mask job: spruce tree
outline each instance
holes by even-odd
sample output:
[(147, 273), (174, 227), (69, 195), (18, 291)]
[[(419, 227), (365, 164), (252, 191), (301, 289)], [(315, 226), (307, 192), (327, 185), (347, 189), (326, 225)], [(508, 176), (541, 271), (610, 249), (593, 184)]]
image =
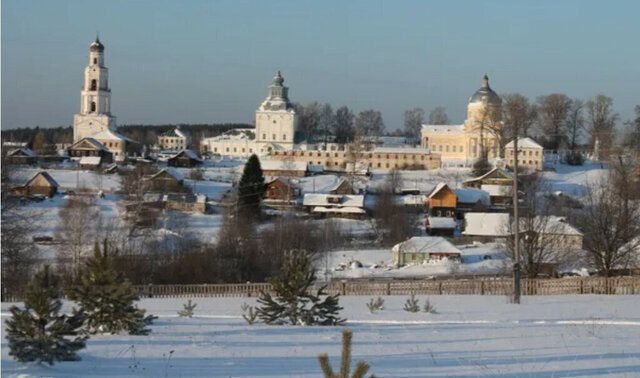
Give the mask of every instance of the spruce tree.
[(239, 213), (250, 218), (257, 218), (260, 214), (260, 204), (265, 192), (265, 181), (259, 159), (254, 153), (248, 160), (244, 168), (243, 174), (238, 186), (238, 202), (237, 204)]
[(267, 324), (281, 325), (285, 324), (298, 325), (340, 325), (346, 321), (340, 318), (338, 313), (341, 309), (338, 300), (339, 294), (331, 296), (326, 294), (326, 285), (322, 287), (314, 294), (312, 288), (313, 284), (316, 279), (310, 256), (304, 250), (293, 250), (286, 253), (280, 274), (269, 281), (276, 296), (272, 296), (269, 292), (262, 291), (258, 300), (260, 306), (257, 310), (257, 316)]
[(6, 321), (7, 327), (7, 337), (10, 355), (20, 362), (45, 362), (51, 365), (56, 361), (73, 361), (81, 359), (75, 353), (85, 347), (86, 336), (81, 335), (83, 321), (82, 314), (74, 309), (71, 316), (59, 314), (62, 304), (60, 297), (59, 278), (49, 271), (49, 267), (45, 266), (44, 270), (36, 274), (27, 289), (24, 310), (14, 305), (10, 309), (12, 317)]
[[(342, 341), (341, 361), (340, 366), (340, 371), (336, 373), (331, 366), (328, 355), (326, 354), (321, 354), (318, 359), (325, 378), (363, 378), (371, 366), (363, 361), (358, 361), (355, 371), (350, 376), (350, 371), (352, 348), (351, 349), (352, 333), (350, 330), (343, 330)], [(373, 374), (371, 377), (374, 378)]]
[(151, 315), (145, 316), (145, 310), (133, 305), (139, 298), (131, 283), (119, 274), (114, 268), (112, 258), (108, 253), (107, 242), (105, 239), (102, 253), (97, 242), (94, 248), (94, 255), (87, 263), (87, 268), (82, 277), (80, 285), (72, 289), (70, 298), (78, 302), (85, 314), (85, 327), (90, 334), (107, 333), (115, 334), (125, 331), (133, 335), (147, 335), (151, 330), (145, 327), (151, 324), (155, 317)]

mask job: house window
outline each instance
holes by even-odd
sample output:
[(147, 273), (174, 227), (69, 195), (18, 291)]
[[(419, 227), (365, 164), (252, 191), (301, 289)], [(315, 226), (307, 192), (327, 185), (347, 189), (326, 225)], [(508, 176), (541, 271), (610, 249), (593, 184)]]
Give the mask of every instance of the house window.
[(261, 139), (266, 140), (266, 134), (263, 133), (263, 138)]
[(214, 147), (214, 152), (218, 153), (217, 152), (217, 147)]
[(443, 151), (442, 145), (440, 145), (438, 146), (439, 152), (441, 152)]
[(463, 152), (463, 146), (461, 145), (462, 146), (458, 146), (460, 147), (459, 150), (461, 152)]
[(446, 145), (446, 149), (445, 147), (447, 153), (448, 151), (449, 153), (449, 145)]
[(252, 153), (252, 149), (249, 149), (249, 153)]
[(234, 147), (233, 150), (234, 153), (237, 152), (237, 148)]
[(227, 147), (226, 150), (226, 152), (229, 152), (229, 147)]

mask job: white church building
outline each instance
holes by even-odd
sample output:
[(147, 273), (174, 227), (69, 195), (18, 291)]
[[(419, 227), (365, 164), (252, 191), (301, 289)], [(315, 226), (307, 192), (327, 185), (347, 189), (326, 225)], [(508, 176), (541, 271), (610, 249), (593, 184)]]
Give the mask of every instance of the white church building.
[(234, 130), (216, 137), (206, 138), (201, 141), (201, 152), (230, 156), (245, 157), (255, 154), (262, 156), (277, 151), (290, 151), (294, 149), (295, 134), (297, 127), (298, 118), (293, 106), (288, 97), (288, 88), (283, 85), (284, 80), (279, 71), (273, 79), (273, 83), (268, 89), (268, 95), (255, 112), (255, 129), (246, 129)]
[(89, 64), (85, 69), (83, 86), (81, 90), (81, 97), (80, 112), (74, 116), (73, 129), (74, 136), (73, 140), (74, 144), (85, 138), (91, 138), (100, 143), (112, 153), (115, 161), (124, 161), (126, 153), (126, 144), (136, 142), (116, 132), (116, 119), (110, 112), (111, 98), (111, 92), (108, 81), (108, 69), (104, 64), (104, 46), (97, 37), (89, 49)]

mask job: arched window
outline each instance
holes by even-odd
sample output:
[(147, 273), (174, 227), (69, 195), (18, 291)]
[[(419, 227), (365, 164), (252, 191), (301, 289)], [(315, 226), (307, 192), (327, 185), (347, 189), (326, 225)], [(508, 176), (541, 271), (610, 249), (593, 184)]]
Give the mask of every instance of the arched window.
[(97, 107), (96, 104), (95, 100), (94, 102), (91, 102), (91, 112), (95, 112)]
[(97, 90), (97, 81), (98, 80), (94, 79), (91, 81), (91, 85), (90, 90), (94, 91)]
[(94, 65), (97, 64), (97, 58), (95, 58), (94, 57), (93, 62)]

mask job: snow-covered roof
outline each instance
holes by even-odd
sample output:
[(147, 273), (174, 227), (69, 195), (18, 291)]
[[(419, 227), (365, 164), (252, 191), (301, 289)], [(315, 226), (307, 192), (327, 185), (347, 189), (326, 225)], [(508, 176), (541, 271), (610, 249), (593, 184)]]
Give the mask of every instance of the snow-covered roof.
[(347, 182), (347, 181), (344, 177), (340, 177), (336, 183), (332, 186), (327, 189), (330, 191), (330, 192), (339, 189), (340, 186), (344, 184), (343, 183)]
[[(543, 147), (532, 139), (528, 137), (524, 137), (526, 138), (518, 138), (518, 148), (530, 148), (543, 149)], [(510, 141), (512, 142), (507, 143), (505, 147), (506, 148), (513, 148), (514, 146), (514, 141)]]
[(35, 173), (24, 185), (24, 187), (28, 185), (40, 175), (42, 175), (51, 185), (55, 187), (59, 187), (59, 185), (57, 182), (48, 172), (44, 171), (42, 171)]
[(97, 149), (100, 150), (104, 151), (109, 152), (109, 149), (107, 148), (101, 143), (92, 137), (86, 137), (74, 143), (73, 144), (69, 149), (73, 149), (77, 146), (85, 142), (89, 143), (90, 144)]
[(458, 203), (474, 203), (474, 204), (479, 202), (485, 205), (490, 206), (490, 196), (489, 192), (481, 189), (473, 188), (461, 188), (459, 189), (455, 189), (454, 191), (457, 197)]
[[(537, 228), (544, 227), (544, 234), (569, 235), (582, 235), (584, 234), (573, 226), (566, 222), (565, 218), (557, 216), (537, 216), (533, 224), (534, 224), (533, 229)], [(530, 224), (526, 219), (520, 217), (520, 231), (526, 231), (527, 225)]]
[[(338, 207), (357, 207), (361, 208), (364, 207), (364, 195), (336, 195), (328, 194), (310, 193), (304, 194), (303, 203), (304, 206)], [(332, 204), (329, 200), (331, 199), (337, 202)]]
[(91, 138), (93, 138), (97, 140), (121, 140), (129, 142), (135, 142), (135, 141), (123, 135), (108, 129), (107, 130), (103, 130), (102, 132), (92, 135)]
[(421, 195), (410, 194), (408, 195), (397, 196), (397, 203), (400, 203), (404, 205), (411, 206), (420, 206), (425, 205), (427, 199), (426, 195)]
[(178, 156), (183, 154), (187, 156), (191, 159), (196, 160), (201, 162), (203, 161), (198, 155), (195, 151), (188, 149), (184, 149), (176, 153), (171, 157), (168, 159), (172, 159), (178, 157)]
[(370, 152), (375, 153), (384, 153), (407, 154), (431, 154), (430, 150), (427, 148), (414, 148), (406, 147), (408, 148), (398, 147), (376, 147)]
[(457, 254), (461, 255), (462, 251), (456, 247), (444, 238), (442, 237), (412, 237), (412, 238), (404, 242), (395, 245), (392, 250), (395, 252), (412, 253), (444, 253)]
[(338, 213), (359, 214), (365, 214), (365, 210), (361, 208), (355, 207), (330, 207), (318, 206), (313, 208), (312, 212), (321, 213)]
[(504, 175), (509, 178), (512, 178), (512, 175), (508, 172), (505, 171), (498, 167), (496, 167), (491, 170), (485, 174), (481, 176), (473, 178), (471, 178), (463, 182), (471, 182), (481, 180), (487, 177), (492, 174), (496, 171), (499, 171)]
[(179, 181), (183, 181), (184, 179), (183, 175), (178, 171), (172, 168), (165, 168), (150, 177), (150, 179), (152, 179), (161, 175), (161, 174), (166, 173), (173, 177), (177, 180)]
[(432, 133), (455, 134), (464, 134), (464, 125), (432, 125), (422, 124), (422, 131)]
[(428, 222), (431, 228), (440, 229), (449, 229), (456, 228), (456, 224), (455, 220), (449, 217), (428, 217)]
[(79, 159), (79, 164), (82, 165), (93, 165), (98, 166), (101, 162), (101, 157), (99, 156), (84, 156)]
[(31, 157), (36, 157), (36, 153), (32, 150), (28, 148), (19, 148), (11, 151), (6, 155), (8, 156), (12, 156), (16, 155), (21, 152), (23, 154), (26, 156)]
[(465, 213), (465, 222), (466, 226), (463, 235), (488, 236), (505, 236), (509, 234), (508, 227), (509, 229), (509, 219), (510, 215), (507, 213)]
[(513, 192), (513, 187), (509, 185), (482, 184), (484, 185), (481, 185), (481, 190), (488, 192), (490, 196), (511, 196)]
[(178, 128), (174, 128), (176, 129), (172, 129), (160, 135), (162, 137), (175, 137), (187, 139), (187, 136)]
[(436, 185), (436, 186), (431, 192), (428, 197), (428, 198), (432, 198), (435, 195), (441, 190), (445, 187), (447, 187), (447, 184), (443, 182), (441, 182)]
[(205, 143), (219, 141), (240, 141), (245, 142), (248, 140), (253, 140), (255, 136), (255, 129), (234, 129), (217, 136), (213, 137), (204, 138), (201, 143)]
[(303, 161), (283, 160), (269, 160), (265, 159), (260, 161), (261, 167), (263, 170), (276, 171), (307, 171), (307, 163)]

